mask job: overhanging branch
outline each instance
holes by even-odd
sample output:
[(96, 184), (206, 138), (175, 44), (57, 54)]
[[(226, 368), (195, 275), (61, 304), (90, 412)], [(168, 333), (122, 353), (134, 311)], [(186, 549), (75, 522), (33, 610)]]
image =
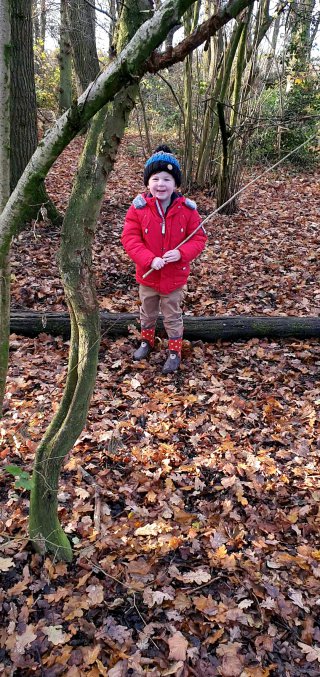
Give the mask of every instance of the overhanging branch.
[(148, 72), (155, 73), (160, 70), (169, 67), (176, 63), (184, 60), (188, 54), (189, 54), (211, 37), (222, 27), (232, 19), (239, 15), (241, 11), (253, 4), (255, 0), (232, 0), (226, 7), (203, 23), (192, 33), (178, 44), (175, 48), (172, 48), (163, 53), (154, 52), (146, 62), (146, 69)]

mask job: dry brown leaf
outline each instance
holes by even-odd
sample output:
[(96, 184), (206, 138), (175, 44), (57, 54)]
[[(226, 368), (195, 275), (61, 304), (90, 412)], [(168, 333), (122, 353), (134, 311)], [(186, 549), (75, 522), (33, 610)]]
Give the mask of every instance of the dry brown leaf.
[(14, 567), (14, 560), (10, 557), (4, 557), (6, 558), (0, 557), (0, 571), (5, 572), (9, 570), (10, 568)]
[(98, 605), (102, 603), (104, 599), (104, 589), (102, 585), (91, 585), (86, 588), (86, 590), (87, 594), (92, 606)]
[(55, 646), (59, 645), (64, 644), (70, 639), (72, 635), (64, 632), (61, 625), (55, 626), (48, 626), (47, 628), (43, 628), (43, 633), (47, 636), (49, 641)]
[(308, 662), (312, 662), (317, 661), (320, 663), (320, 647), (318, 646), (310, 646), (304, 643), (298, 641), (297, 643), (300, 647), (302, 651), (306, 654), (306, 659)]
[(188, 644), (188, 642), (180, 631), (174, 633), (168, 641), (170, 651), (169, 656), (169, 660), (181, 661), (185, 661), (186, 659)]
[(169, 667), (161, 672), (162, 677), (166, 677), (170, 675), (175, 675), (183, 668), (184, 662), (182, 661), (178, 661), (174, 663)]
[(20, 654), (24, 654), (26, 648), (30, 646), (30, 645), (37, 637), (34, 631), (34, 625), (28, 625), (24, 633), (20, 634), (21, 635), (16, 635), (16, 640), (15, 645), (16, 651)]

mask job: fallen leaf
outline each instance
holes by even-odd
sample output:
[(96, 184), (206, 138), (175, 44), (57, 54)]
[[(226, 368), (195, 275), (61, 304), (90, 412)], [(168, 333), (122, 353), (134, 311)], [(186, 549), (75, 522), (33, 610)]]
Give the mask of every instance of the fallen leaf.
[(37, 637), (34, 631), (34, 625), (28, 625), (24, 633), (20, 635), (16, 635), (16, 641), (15, 645), (16, 651), (20, 654), (24, 654), (26, 648), (30, 646), (30, 645)]
[(170, 651), (169, 656), (169, 660), (184, 661), (186, 660), (187, 649), (188, 647), (188, 642), (180, 631), (174, 633), (168, 641)]
[(6, 558), (0, 557), (0, 571), (5, 572), (9, 570), (10, 568), (14, 567), (14, 560), (10, 557), (4, 557)]
[(57, 646), (66, 643), (71, 638), (71, 634), (65, 633), (61, 625), (51, 626), (43, 629), (43, 634), (47, 635), (48, 639), (53, 645)]
[(320, 647), (314, 646), (310, 646), (304, 643), (298, 641), (297, 643), (305, 654), (306, 654), (306, 659), (308, 662), (312, 662), (317, 661), (320, 663)]

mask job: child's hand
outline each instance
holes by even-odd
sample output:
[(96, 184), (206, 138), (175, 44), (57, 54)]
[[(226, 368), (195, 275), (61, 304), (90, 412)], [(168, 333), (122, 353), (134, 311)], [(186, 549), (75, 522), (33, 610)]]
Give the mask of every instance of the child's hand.
[(178, 249), (174, 249), (166, 252), (163, 257), (165, 263), (175, 262), (180, 260), (181, 258), (181, 254), (179, 250)]
[(151, 268), (155, 270), (159, 270), (164, 267), (165, 263), (165, 262), (163, 259), (159, 257), (155, 257), (152, 262), (151, 264)]

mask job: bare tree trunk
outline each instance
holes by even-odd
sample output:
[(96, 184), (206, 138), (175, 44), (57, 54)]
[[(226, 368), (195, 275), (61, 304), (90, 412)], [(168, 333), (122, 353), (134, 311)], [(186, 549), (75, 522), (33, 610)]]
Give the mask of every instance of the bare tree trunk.
[(147, 152), (149, 156), (152, 154), (152, 146), (150, 136), (149, 127), (146, 112), (145, 106), (142, 93), (141, 94), (141, 89), (139, 86), (138, 93), (139, 99), (143, 118), (144, 126), (146, 141)]
[(11, 190), (14, 189), (30, 158), (37, 147), (37, 121), (36, 98), (34, 80), (33, 38), (31, 13), (32, 9), (31, 0), (11, 0), (11, 36), (12, 44), (11, 67), (11, 141), (10, 145), (11, 153)]
[[(37, 113), (34, 74), (33, 41), (32, 22), (31, 18), (32, 0), (11, 0), (10, 4), (11, 14), (11, 60), (10, 127), (10, 157), (11, 191), (13, 191), (24, 170), (37, 147)], [(55, 206), (47, 195), (43, 178), (39, 183), (35, 183), (29, 198), (29, 211), (27, 219), (37, 218), (43, 209), (54, 223), (61, 223), (61, 218)]]
[[(234, 146), (234, 137), (240, 99), (242, 76), (244, 70), (245, 62), (246, 30), (249, 21), (241, 22), (241, 34), (239, 40), (232, 101), (232, 106), (230, 114), (229, 129), (227, 134), (224, 115), (224, 107), (222, 103), (218, 102), (218, 115), (222, 141), (222, 159), (219, 172), (217, 186), (217, 207), (219, 207), (228, 201), (234, 191), (235, 186), (231, 180), (232, 164), (232, 149)], [(230, 202), (219, 213), (232, 214), (237, 211), (237, 201), (235, 199)]]
[(113, 59), (114, 53), (114, 48), (113, 41), (115, 30), (116, 25), (117, 9), (116, 1), (114, 0), (110, 0), (109, 7), (110, 23), (108, 28), (109, 44), (109, 57)]
[[(223, 103), (226, 95), (227, 89), (230, 83), (230, 76), (233, 63), (242, 31), (241, 25), (236, 25), (233, 30), (224, 59), (224, 63), (221, 67), (220, 74), (218, 78), (212, 94), (212, 106), (216, 106), (217, 101)], [(217, 116), (214, 120), (210, 131), (206, 128), (205, 132), (208, 136), (203, 138), (201, 149), (202, 153), (200, 153), (197, 174), (197, 181), (200, 186), (204, 186), (207, 172), (211, 149), (214, 145), (219, 128), (219, 121)]]
[(68, 0), (60, 0), (60, 52), (59, 56), (60, 66), (60, 89), (59, 104), (60, 114), (71, 107), (72, 99), (72, 68), (71, 47), (69, 33), (67, 23), (67, 11), (66, 6)]
[(95, 36), (95, 11), (91, 5), (84, 0), (68, 0), (67, 7), (69, 33), (72, 49), (75, 70), (77, 77), (79, 94), (81, 94), (96, 77), (99, 72), (99, 62), (97, 54)]
[[(94, 231), (84, 218), (79, 218), (77, 204), (71, 199), (72, 209), (69, 209), (69, 217), (64, 220), (60, 253), (60, 269), (71, 319), (71, 340), (67, 381), (61, 403), (37, 450), (33, 476), (34, 480), (31, 495), (29, 529), (30, 537), (37, 551), (42, 552), (50, 551), (59, 559), (72, 560), (71, 546), (59, 522), (57, 496), (60, 470), (64, 459), (82, 430), (85, 423), (91, 396), (95, 383), (100, 336), (99, 313), (91, 267), (91, 248)], [(84, 176), (80, 168), (75, 185), (74, 193), (82, 192)]]
[(44, 50), (46, 32), (46, 10), (47, 12), (46, 4), (46, 0), (41, 0), (40, 8), (40, 34), (41, 42)]
[[(186, 187), (190, 187), (192, 180), (193, 158), (193, 83), (193, 56), (192, 53), (185, 58), (184, 69), (184, 91), (183, 108), (184, 114), (185, 136), (184, 163), (184, 180)], [(194, 6), (187, 11), (184, 16), (184, 27), (186, 35), (190, 35), (197, 26), (201, 2), (197, 1)]]
[(39, 42), (40, 38), (40, 25), (38, 9), (38, 0), (33, 0), (32, 3), (32, 16), (34, 35), (34, 42), (35, 44)]
[[(0, 213), (2, 212), (10, 194), (10, 75), (10, 54), (11, 38), (10, 21), (9, 0), (4, 0), (0, 5), (0, 166), (1, 170), (0, 181)], [(1, 417), (8, 365), (9, 347), (9, 336), (8, 329), (10, 318), (10, 275), (9, 252), (5, 244), (0, 243), (0, 367), (0, 417)]]

